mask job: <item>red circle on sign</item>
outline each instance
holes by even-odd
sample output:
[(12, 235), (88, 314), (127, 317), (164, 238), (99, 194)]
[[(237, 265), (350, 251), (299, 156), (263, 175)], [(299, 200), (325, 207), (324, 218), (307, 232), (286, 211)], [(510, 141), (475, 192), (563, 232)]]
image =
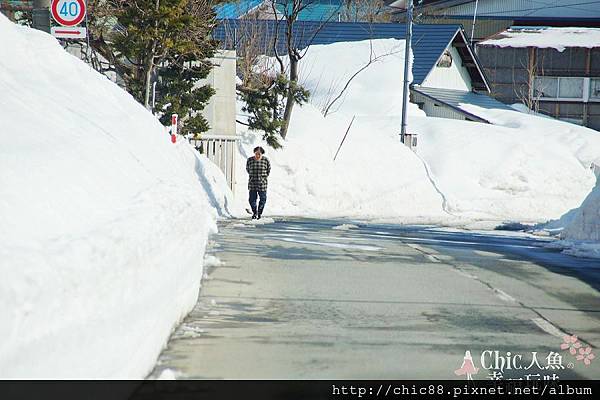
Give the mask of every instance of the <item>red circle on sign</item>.
[(78, 7), (79, 12), (75, 19), (71, 20), (66, 20), (60, 17), (58, 10), (58, 7), (60, 0), (52, 0), (51, 8), (51, 12), (53, 17), (56, 22), (63, 26), (73, 26), (77, 25), (82, 22), (85, 16), (86, 12), (86, 5), (84, 0), (73, 0), (79, 4), (79, 9)]

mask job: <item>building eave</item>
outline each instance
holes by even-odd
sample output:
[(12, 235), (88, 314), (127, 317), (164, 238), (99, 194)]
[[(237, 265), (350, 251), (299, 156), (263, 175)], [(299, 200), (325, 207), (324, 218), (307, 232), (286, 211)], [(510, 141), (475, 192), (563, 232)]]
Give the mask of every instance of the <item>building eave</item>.
[(414, 91), (427, 98), (435, 102), (440, 103), (447, 107), (448, 107), (457, 112), (466, 116), (475, 121), (490, 124), (492, 123), (484, 118), (483, 118), (471, 113), (464, 110), (454, 105), (439, 99), (431, 95), (420, 90), (418, 85), (411, 85), (410, 90)]

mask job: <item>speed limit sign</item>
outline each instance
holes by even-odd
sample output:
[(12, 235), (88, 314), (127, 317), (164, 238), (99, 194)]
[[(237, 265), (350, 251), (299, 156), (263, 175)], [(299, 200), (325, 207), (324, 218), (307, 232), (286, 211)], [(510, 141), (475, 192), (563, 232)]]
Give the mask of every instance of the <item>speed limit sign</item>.
[(62, 26), (69, 26), (67, 27), (75, 26), (82, 22), (86, 14), (86, 4), (84, 0), (52, 0), (51, 7), (51, 13), (55, 21)]

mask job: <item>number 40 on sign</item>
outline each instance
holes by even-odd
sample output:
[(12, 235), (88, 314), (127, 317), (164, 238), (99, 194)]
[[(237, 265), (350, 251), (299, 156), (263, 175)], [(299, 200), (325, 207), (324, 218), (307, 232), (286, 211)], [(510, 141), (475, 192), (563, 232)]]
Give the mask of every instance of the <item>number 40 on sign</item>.
[(86, 13), (86, 4), (84, 0), (52, 0), (51, 9), (51, 13), (55, 21), (60, 25), (70, 27), (75, 26), (81, 23), (85, 17)]

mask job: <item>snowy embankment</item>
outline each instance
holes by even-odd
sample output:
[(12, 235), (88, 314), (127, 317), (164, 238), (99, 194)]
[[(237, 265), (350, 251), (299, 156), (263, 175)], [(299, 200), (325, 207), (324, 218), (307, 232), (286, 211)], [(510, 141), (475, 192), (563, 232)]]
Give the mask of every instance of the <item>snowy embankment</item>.
[[(403, 64), (404, 41), (392, 40), (374, 40), (373, 47), (375, 55), (390, 54), (381, 60), (372, 64), (354, 79), (345, 95), (332, 107), (329, 115), (325, 118), (320, 110), (340, 92), (348, 78), (369, 61), (370, 51), (369, 42), (345, 43), (311, 47), (299, 66), (302, 82), (311, 92), (310, 103), (294, 109), (288, 136), (281, 151), (266, 147), (259, 134), (241, 129), (243, 150), (238, 173), (244, 175), (245, 157), (250, 156), (254, 146), (261, 145), (267, 149), (267, 154), (272, 164), (272, 174), (269, 181), (269, 197), (266, 212), (271, 215), (299, 215), (323, 217), (395, 218), (402, 216), (413, 221), (428, 222), (446, 218), (441, 198), (427, 178), (427, 172), (421, 160), (398, 140), (402, 102), (402, 76), (397, 68)], [(246, 179), (239, 179), (236, 189), (236, 202), (243, 208), (247, 197)], [(334, 156), (354, 115), (354, 121), (335, 162)], [(411, 103), (408, 111), (412, 114), (420, 114), (420, 110)]]
[[(310, 103), (294, 110), (288, 137), (282, 150), (266, 149), (273, 165), (267, 209), (267, 214), (353, 217), (386, 219), (398, 222), (428, 222), (491, 227), (504, 221), (540, 222), (554, 218), (579, 205), (594, 185), (595, 178), (589, 167), (591, 162), (600, 159), (600, 136), (597, 132), (568, 123), (515, 111), (495, 110), (477, 110), (495, 125), (428, 117), (414, 104), (408, 104), (409, 132), (419, 133), (419, 143), (416, 155), (399, 142), (402, 99), (401, 91), (404, 41), (392, 40), (372, 41), (375, 56), (384, 56), (357, 75), (340, 101), (331, 108), (335, 111), (324, 118), (321, 112), (324, 105), (338, 94), (349, 78), (370, 60), (370, 41), (312, 46), (300, 64), (302, 82), (311, 92)], [(239, 175), (244, 176), (244, 159), (255, 145), (264, 145), (259, 135), (239, 125), (243, 139)], [(246, 180), (239, 179), (236, 189), (238, 210), (245, 206)], [(334, 156), (353, 116), (355, 120), (336, 160)]]
[(217, 210), (223, 211), (226, 184), (218, 171), (185, 143), (171, 144), (161, 124), (128, 94), (79, 60), (67, 54), (50, 35), (12, 24), (0, 13), (0, 120), (4, 123), (0, 140), (0, 309), (0, 378), (143, 378), (150, 370), (174, 326), (195, 304), (202, 274), (202, 262), (208, 234), (216, 229)]
[(560, 237), (562, 240), (547, 245), (550, 247), (562, 249), (564, 253), (582, 257), (587, 257), (600, 258), (600, 180), (579, 208), (572, 210), (553, 224), (561, 230)]

